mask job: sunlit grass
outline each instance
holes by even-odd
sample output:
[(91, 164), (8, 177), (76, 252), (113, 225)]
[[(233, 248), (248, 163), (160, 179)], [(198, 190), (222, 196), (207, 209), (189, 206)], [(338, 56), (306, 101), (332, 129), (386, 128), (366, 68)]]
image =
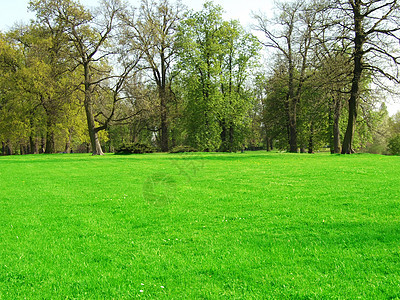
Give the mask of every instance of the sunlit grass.
[(395, 299), (400, 297), (400, 158), (371, 155), (344, 156), (324, 154), (304, 155), (257, 152), (239, 154), (160, 154), (94, 157), (87, 155), (48, 155), (0, 157), (0, 299), (28, 298), (130, 298), (134, 297), (176, 299), (243, 299), (284, 298)]

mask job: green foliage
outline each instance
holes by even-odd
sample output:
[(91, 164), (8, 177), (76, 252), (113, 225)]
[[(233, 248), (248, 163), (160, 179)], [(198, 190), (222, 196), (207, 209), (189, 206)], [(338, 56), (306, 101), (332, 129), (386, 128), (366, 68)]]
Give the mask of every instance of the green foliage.
[[(222, 8), (210, 1), (205, 3), (201, 11), (183, 13), (181, 5), (167, 1), (142, 1), (140, 7), (130, 9), (118, 0), (102, 0), (100, 9), (90, 10), (76, 0), (30, 0), (29, 9), (37, 15), (28, 26), (20, 26), (0, 36), (0, 143), (4, 153), (66, 152), (90, 141), (97, 154), (102, 152), (98, 140), (111, 151), (126, 140), (157, 145), (165, 151), (169, 146), (188, 145), (200, 151), (234, 152), (246, 148), (288, 148), (288, 136), (296, 137), (298, 146), (312, 150), (331, 144), (334, 124), (345, 132), (349, 107), (346, 102), (352, 79), (351, 51), (343, 44), (315, 42), (314, 32), (304, 32), (319, 22), (317, 11), (324, 12), (319, 4), (306, 9), (312, 2), (298, 2), (278, 4), (283, 13), (278, 18), (281, 23), (268, 34), (272, 21), (258, 17), (260, 30), (269, 36), (268, 46), (282, 50), (274, 62), (272, 75), (257, 74), (260, 48), (258, 39), (244, 30), (238, 21), (224, 21)], [(388, 138), (396, 139), (398, 122), (388, 117), (387, 112), (375, 110), (375, 96), (371, 93), (372, 73), (366, 71), (361, 79), (361, 89), (359, 95), (363, 100), (358, 111), (357, 127), (352, 144), (359, 151), (386, 153)], [(296, 29), (275, 34), (293, 21)], [(322, 32), (321, 37), (330, 35), (328, 28), (321, 27)], [(124, 69), (123, 76), (116, 73)]]
[(255, 62), (258, 56), (259, 45), (255, 37), (245, 32), (237, 21), (224, 21), (222, 17), (222, 8), (207, 1), (204, 6), (202, 11), (191, 14), (188, 19), (183, 21), (178, 36), (178, 44), (180, 48), (180, 67), (183, 71), (181, 78), (186, 93), (182, 96), (186, 99), (186, 114), (189, 142), (190, 144), (201, 150), (210, 150), (235, 151), (243, 147), (245, 141), (246, 131), (250, 124), (249, 113), (252, 107), (252, 94), (246, 88), (246, 82), (251, 67), (255, 67)]
[(389, 139), (388, 144), (388, 148), (389, 152), (393, 155), (400, 155), (400, 134), (397, 134)]
[(198, 151), (194, 148), (190, 146), (186, 146), (182, 145), (181, 146), (177, 146), (171, 149), (170, 153), (181, 153), (192, 152), (196, 152)]
[(151, 147), (145, 144), (139, 143), (126, 143), (115, 149), (115, 154), (136, 154), (153, 153), (154, 151), (155, 150)]

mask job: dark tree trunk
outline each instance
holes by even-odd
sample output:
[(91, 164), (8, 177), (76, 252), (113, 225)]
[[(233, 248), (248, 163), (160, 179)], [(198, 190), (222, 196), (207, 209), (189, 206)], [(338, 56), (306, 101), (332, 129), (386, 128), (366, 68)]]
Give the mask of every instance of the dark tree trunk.
[(56, 152), (55, 149), (55, 143), (54, 132), (48, 132), (46, 136), (46, 140), (45, 153), (48, 154), (52, 154)]
[[(168, 100), (167, 89), (167, 69), (165, 55), (165, 49), (163, 45), (160, 52), (161, 72), (161, 79), (159, 76), (155, 76), (156, 80), (158, 83), (160, 101), (161, 115), (161, 152), (168, 152), (169, 148), (168, 123), (168, 109), (167, 105)], [(154, 71), (156, 75), (157, 73), (156, 69), (152, 71)]]
[(11, 144), (10, 146), (9, 140), (6, 144), (6, 149), (5, 151), (6, 155), (11, 155), (13, 154), (13, 150)]
[(355, 152), (353, 148), (353, 142), (356, 123), (357, 117), (358, 103), (359, 97), (359, 87), (361, 79), (363, 68), (362, 64), (363, 54), (363, 45), (365, 41), (365, 36), (363, 33), (363, 29), (362, 25), (363, 17), (361, 14), (361, 0), (356, 0), (353, 8), (355, 27), (355, 37), (354, 42), (355, 46), (354, 53), (354, 67), (351, 91), (350, 95), (349, 104), (349, 114), (346, 132), (344, 138), (342, 148), (342, 154), (350, 154)]
[(310, 154), (314, 153), (314, 129), (313, 124), (311, 124), (310, 133), (308, 149), (308, 153)]
[(27, 149), (26, 145), (21, 143), (20, 146), (20, 154), (23, 155), (27, 154)]
[(234, 128), (232, 124), (230, 124), (229, 129), (229, 151), (232, 152), (236, 151), (238, 149), (235, 149), (234, 140)]
[(234, 146), (234, 129), (232, 125), (230, 122), (226, 122), (225, 120), (221, 122), (220, 121), (221, 129), (221, 135), (220, 133), (221, 140), (221, 144), (220, 151), (223, 152), (233, 152), (236, 150)]
[(270, 140), (268, 136), (267, 135), (265, 140), (266, 144), (266, 151), (268, 151), (268, 153), (271, 149)]
[(50, 119), (50, 116), (48, 116), (47, 127), (46, 141), (45, 152), (47, 154), (51, 154), (55, 153), (55, 136), (52, 123)]
[[(289, 124), (289, 152), (293, 153), (297, 153), (298, 149), (297, 138), (297, 128), (296, 111), (294, 108), (291, 114), (290, 112), (289, 119), (290, 117)], [(294, 104), (293, 104), (294, 106), (296, 105)]]
[(12, 153), (12, 151), (9, 145), (9, 141), (5, 142), (2, 142), (2, 155), (11, 155)]
[[(358, 99), (359, 81), (356, 74), (353, 80), (350, 99), (348, 100), (349, 108), (348, 121), (346, 131), (343, 142), (341, 154), (351, 154), (355, 152), (353, 148), (353, 142), (356, 123), (357, 117), (358, 103)], [(361, 70), (357, 71), (361, 76)]]
[(38, 138), (36, 136), (35, 138), (31, 136), (30, 135), (29, 140), (30, 147), (29, 152), (31, 154), (38, 154), (39, 152)]
[(289, 66), (289, 89), (287, 97), (287, 101), (289, 126), (289, 153), (297, 153), (298, 149), (297, 138), (297, 102), (295, 98), (294, 83), (294, 67), (291, 55), (291, 50), (289, 49), (290, 55), (288, 60)]
[(341, 112), (342, 105), (342, 101), (340, 92), (338, 92), (338, 94), (336, 98), (335, 97), (335, 102), (333, 124), (333, 153), (337, 154), (341, 153), (340, 136), (340, 124), (339, 124)]
[(221, 144), (220, 149), (221, 152), (225, 152), (228, 151), (227, 132), (228, 131), (227, 128), (226, 122), (227, 121), (223, 120), (221, 122), (220, 120), (221, 132), (220, 136), (221, 140)]

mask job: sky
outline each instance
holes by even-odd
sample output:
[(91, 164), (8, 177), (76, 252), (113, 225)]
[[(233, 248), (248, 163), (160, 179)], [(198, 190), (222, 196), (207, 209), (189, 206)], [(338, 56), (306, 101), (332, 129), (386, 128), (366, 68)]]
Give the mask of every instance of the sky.
[[(228, 19), (239, 19), (243, 26), (248, 27), (253, 21), (251, 15), (251, 11), (269, 13), (272, 9), (274, 0), (214, 0), (213, 2), (222, 6), (225, 11), (224, 17)], [(0, 30), (6, 31), (16, 23), (23, 21), (24, 22), (34, 17), (34, 14), (28, 12), (27, 8), (28, 6), (29, 0), (0, 0)], [(198, 10), (202, 8), (204, 1), (200, 0), (181, 0), (184, 5), (191, 9)], [(80, 0), (80, 2), (86, 6), (96, 6), (99, 1), (95, 0)], [(140, 0), (126, 0), (133, 5), (140, 3)]]
[[(255, 24), (252, 18), (252, 12), (256, 13), (260, 12), (268, 15), (272, 14), (274, 0), (213, 0), (214, 3), (222, 6), (225, 10), (224, 19), (238, 19), (245, 28), (250, 29), (251, 24)], [(7, 31), (16, 23), (27, 23), (30, 19), (34, 18), (34, 14), (28, 11), (27, 7), (28, 7), (29, 0), (0, 0), (0, 31)], [(181, 0), (183, 4), (189, 8), (197, 11), (201, 9), (204, 1), (200, 0)], [(392, 102), (388, 103), (387, 104), (389, 112), (392, 115), (398, 111), (400, 111), (400, 99), (387, 99)], [(98, 2), (97, 0), (81, 0), (80, 2), (86, 6), (96, 6)], [(128, 2), (134, 5), (140, 3), (140, 0), (128, 0)]]

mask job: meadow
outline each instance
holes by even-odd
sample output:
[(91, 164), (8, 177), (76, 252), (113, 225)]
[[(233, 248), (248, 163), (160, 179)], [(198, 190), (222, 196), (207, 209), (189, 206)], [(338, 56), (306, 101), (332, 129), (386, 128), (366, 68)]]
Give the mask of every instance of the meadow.
[(400, 299), (400, 157), (363, 154), (346, 156), (325, 154), (298, 154), (248, 152), (232, 154), (204, 153), (182, 154), (155, 154), (93, 157), (87, 154), (36, 155), (0, 157), (0, 299), (100, 299), (104, 298), (129, 299), (138, 297), (150, 299)]

